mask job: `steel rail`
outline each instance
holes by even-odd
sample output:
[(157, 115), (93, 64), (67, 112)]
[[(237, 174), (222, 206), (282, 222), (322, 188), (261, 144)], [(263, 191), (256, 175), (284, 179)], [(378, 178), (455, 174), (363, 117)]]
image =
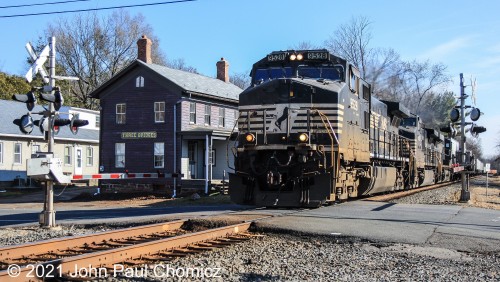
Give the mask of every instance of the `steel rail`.
[(408, 196), (425, 191), (441, 188), (447, 186), (458, 183), (460, 181), (454, 181), (450, 182), (447, 182), (416, 188), (410, 190), (398, 191), (394, 192), (394, 193), (374, 196), (367, 198), (361, 200), (368, 201), (388, 201), (401, 198)]
[(50, 252), (64, 251), (69, 250), (83, 246), (85, 244), (96, 244), (105, 241), (115, 241), (121, 239), (132, 238), (157, 233), (179, 229), (187, 220), (178, 220), (176, 221), (146, 225), (91, 234), (72, 237), (59, 238), (25, 244), (8, 246), (0, 248), (0, 262), (5, 263), (15, 263), (15, 260), (24, 257), (41, 255)]
[[(120, 264), (124, 265), (136, 261), (141, 261), (141, 257), (160, 255), (166, 252), (172, 253), (174, 249), (185, 248), (198, 243), (202, 246), (208, 245), (215, 240), (223, 240), (221, 244), (229, 244), (229, 242), (224, 243), (224, 239), (249, 230), (251, 222), (244, 222), (246, 223), (237, 224), (173, 237), (129, 246), (86, 254), (50, 261), (43, 263), (45, 267), (51, 266), (64, 276), (60, 278), (71, 276), (75, 269), (92, 267), (97, 268), (107, 267), (111, 269), (113, 265)], [(37, 278), (26, 277), (31, 269), (24, 267), (19, 269), (18, 277), (11, 277), (7, 271), (0, 272), (0, 281), (35, 281)], [(44, 277), (39, 277), (40, 280)]]

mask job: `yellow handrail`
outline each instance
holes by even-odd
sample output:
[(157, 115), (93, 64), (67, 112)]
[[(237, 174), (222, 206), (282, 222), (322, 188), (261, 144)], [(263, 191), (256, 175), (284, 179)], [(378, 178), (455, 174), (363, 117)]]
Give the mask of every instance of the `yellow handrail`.
[(336, 166), (333, 165), (335, 161), (333, 152), (334, 152), (335, 145), (337, 145), (337, 150), (336, 150), (338, 153), (338, 147), (339, 143), (338, 138), (328, 118), (325, 114), (318, 110), (314, 110), (318, 113), (324, 126), (331, 140), (331, 160), (332, 170), (335, 168), (335, 171), (333, 171), (335, 177), (339, 176), (338, 175), (340, 164), (340, 157), (337, 157), (337, 162)]

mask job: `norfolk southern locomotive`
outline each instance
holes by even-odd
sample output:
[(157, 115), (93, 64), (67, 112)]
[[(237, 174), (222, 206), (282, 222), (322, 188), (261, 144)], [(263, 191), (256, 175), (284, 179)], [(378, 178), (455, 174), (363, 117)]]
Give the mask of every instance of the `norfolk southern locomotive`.
[(358, 196), (412, 188), (450, 180), (457, 169), (456, 161), (457, 145), (454, 139), (444, 139), (441, 133), (433, 129), (425, 128), (419, 118), (398, 102), (382, 101), (371, 96), (370, 85), (361, 78), (358, 69), (344, 59), (337, 57), (325, 50), (275, 51), (253, 65), (251, 86), (240, 94), (239, 101), (238, 133), (233, 134), (235, 163), (235, 172), (230, 174), (229, 192), (233, 202), (260, 206), (305, 207), (317, 207), (323, 204)]

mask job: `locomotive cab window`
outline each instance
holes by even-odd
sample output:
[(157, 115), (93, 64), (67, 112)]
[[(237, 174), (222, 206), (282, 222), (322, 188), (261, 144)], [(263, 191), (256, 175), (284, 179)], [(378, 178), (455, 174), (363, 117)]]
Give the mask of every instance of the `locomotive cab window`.
[(349, 77), (350, 75), (349, 85), (350, 89), (352, 92), (357, 94), (358, 93), (359, 81), (359, 71), (358, 71), (352, 66), (350, 66)]

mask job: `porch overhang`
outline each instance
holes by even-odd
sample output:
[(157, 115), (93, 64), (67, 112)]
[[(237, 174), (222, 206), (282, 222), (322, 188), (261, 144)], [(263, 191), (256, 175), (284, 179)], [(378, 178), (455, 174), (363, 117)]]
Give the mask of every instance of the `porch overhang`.
[(182, 138), (186, 140), (191, 139), (204, 139), (207, 135), (211, 137), (212, 139), (221, 140), (227, 140), (231, 134), (231, 130), (217, 130), (206, 128), (193, 128), (195, 129), (186, 130), (178, 132), (178, 134), (183, 137)]

